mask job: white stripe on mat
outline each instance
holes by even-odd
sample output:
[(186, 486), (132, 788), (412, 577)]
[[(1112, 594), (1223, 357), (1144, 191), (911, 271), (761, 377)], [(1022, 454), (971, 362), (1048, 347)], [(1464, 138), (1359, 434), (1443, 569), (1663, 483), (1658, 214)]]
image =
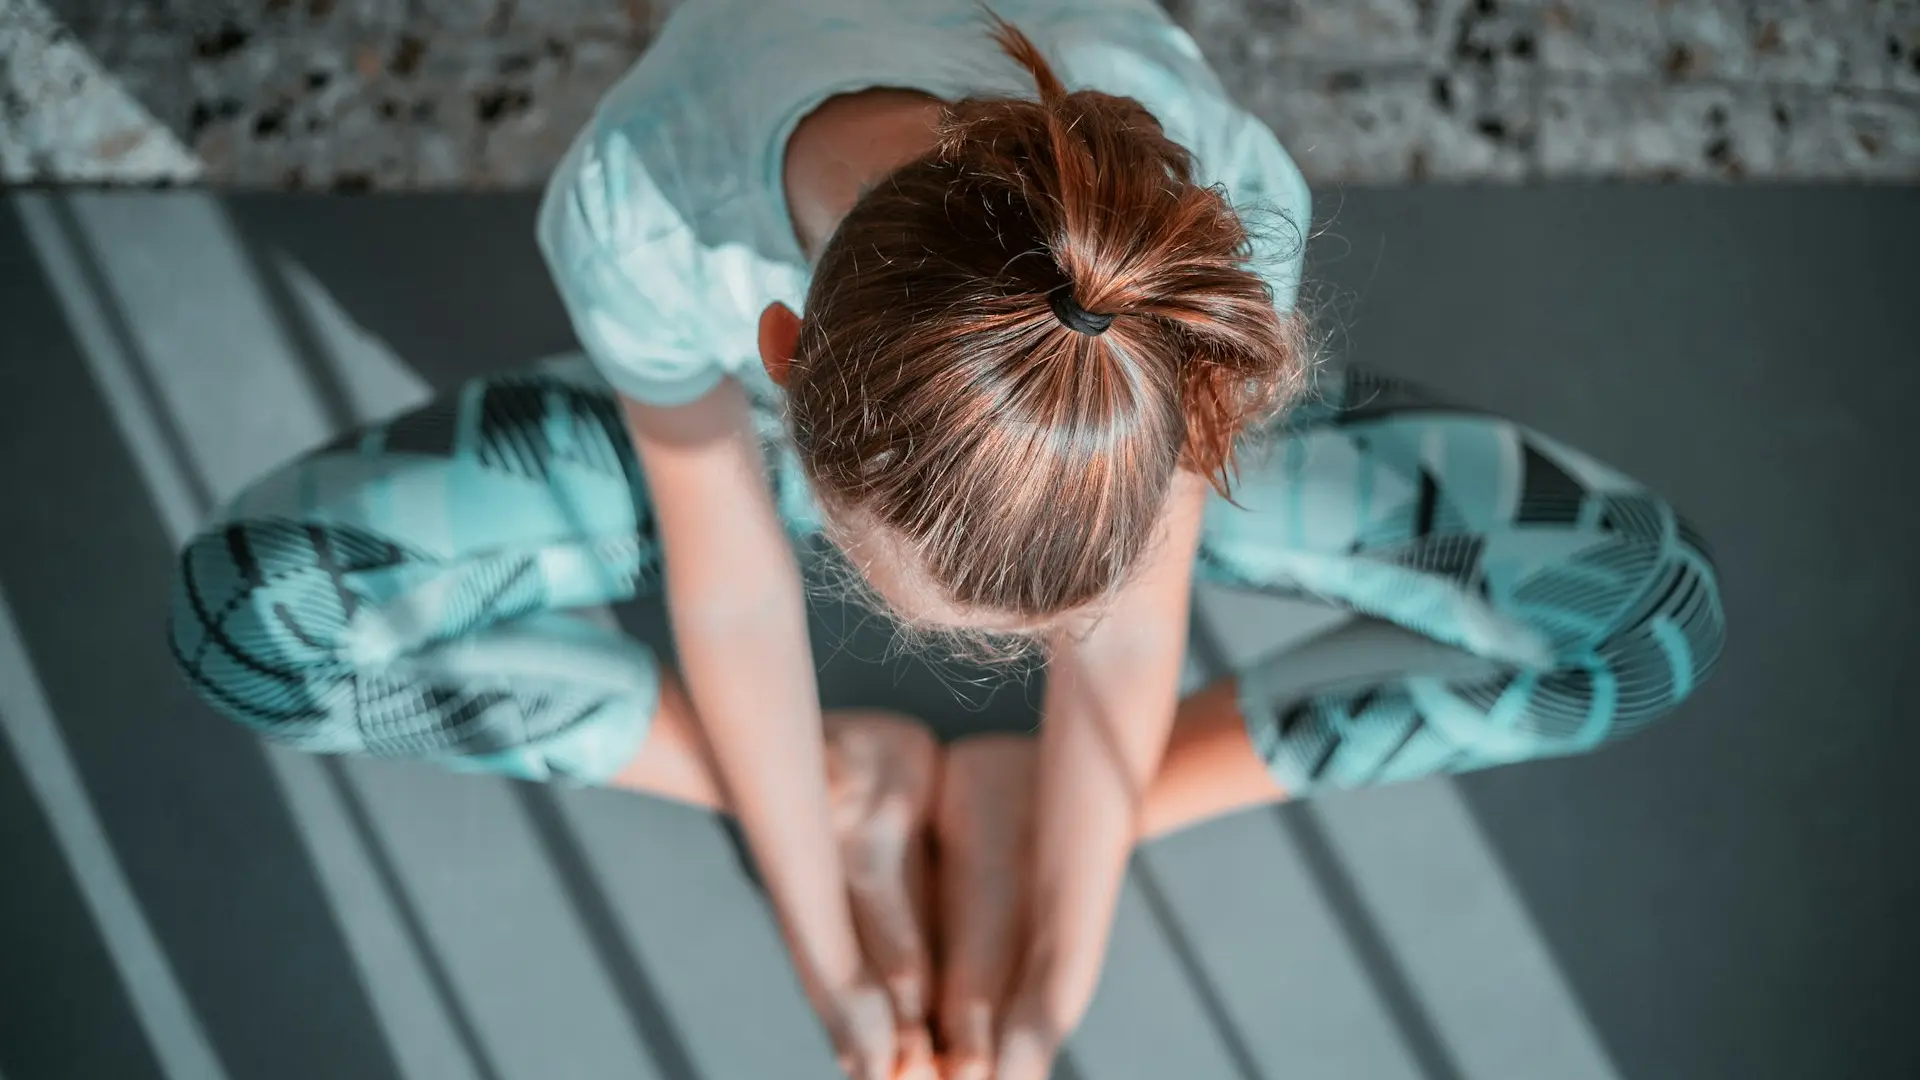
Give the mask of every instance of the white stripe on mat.
[[(1553, 1077), (1557, 1080), (1619, 1080), (1619, 1074), (1478, 824), (1472, 817), (1450, 777), (1316, 799), (1310, 811), (1325, 830), (1329, 848), (1354, 887), (1365, 917), (1372, 923), (1445, 1051), (1463, 1078)], [(1326, 629), (1348, 618), (1269, 598), (1203, 588), (1198, 595), (1197, 645), (1239, 670), (1259, 669), (1259, 659), (1290, 650), (1303, 659), (1305, 680), (1325, 677), (1340, 656), (1309, 660), (1303, 642), (1332, 640)], [(1164, 844), (1154, 857), (1189, 859), (1189, 875), (1199, 872), (1195, 853)], [(1217, 946), (1220, 955), (1234, 957), (1247, 946), (1240, 937)], [(1240, 873), (1238, 861), (1216, 853), (1219, 874)], [(1345, 636), (1366, 635), (1366, 623), (1354, 623)], [(1285, 675), (1277, 669), (1267, 672), (1270, 681)], [(1275, 1061), (1277, 1071), (1297, 1062)]]
[(61, 734), (4, 595), (0, 591), (0, 726), (79, 886), (83, 898), (163, 1072), (176, 1080), (225, 1080), (225, 1072), (121, 868)]
[[(141, 387), (138, 357), (129, 356), (108, 328), (104, 304), (119, 303), (141, 348), (159, 352), (183, 344), (177, 335), (204, 318), (205, 305), (171, 306), (189, 299), (219, 297), (229, 310), (266, 310), (217, 204), (203, 194), (79, 196), (66, 200), (87, 237), (69, 237), (54, 214), (53, 196), (23, 194), (13, 200), (22, 224), (97, 386), (144, 480), (159, 519), (175, 542), (183, 542), (210, 508), (198, 504), (193, 492), (200, 485), (219, 498), (239, 482), (232, 475), (209, 475), (207, 435), (250, 426), (197, 424), (178, 416), (192, 461), (180, 461), (167, 443), (156, 408), (177, 408), (173, 401), (150, 402)], [(423, 964), (321, 764), (308, 756), (268, 749), (264, 752), (371, 1001), (371, 1009), (403, 1077), (469, 1080), (477, 1075)], [(286, 455), (325, 434), (308, 386), (262, 386), (242, 380), (234, 391), (277, 405), (267, 426), (292, 445), (262, 447), (257, 429), (252, 447), (229, 446), (228, 472)], [(263, 338), (226, 343), (266, 371), (277, 369), (261, 347), (286, 347), (269, 321)], [(171, 297), (140, 295), (139, 282), (179, 281), (183, 271), (169, 260), (191, 252), (198, 264), (185, 274), (198, 284), (179, 286)], [(112, 297), (96, 297), (88, 286), (76, 242), (85, 242), (101, 263)], [(195, 388), (165, 384), (165, 372), (147, 372), (166, 397), (193, 393)], [(224, 371), (204, 370), (199, 388), (212, 392)], [(218, 1077), (191, 1067), (173, 1074), (181, 1078)], [(191, 355), (175, 366), (192, 372)], [(215, 393), (216, 408), (234, 407)]]
[(1552, 1077), (1556, 1080), (1620, 1080), (1620, 1076), (1549, 949), (1451, 778), (1437, 778), (1317, 801), (1312, 807), (1361, 899), (1464, 1078)]

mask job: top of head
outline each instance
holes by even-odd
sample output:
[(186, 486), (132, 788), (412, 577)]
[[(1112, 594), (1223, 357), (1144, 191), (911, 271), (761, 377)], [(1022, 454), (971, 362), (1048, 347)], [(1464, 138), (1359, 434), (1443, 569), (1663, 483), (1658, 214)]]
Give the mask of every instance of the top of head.
[[(1040, 99), (966, 99), (947, 109), (937, 147), (868, 191), (840, 224), (817, 264), (787, 388), (795, 438), (806, 467), (828, 507), (882, 529), (918, 556), (919, 571), (950, 606), (1039, 621), (1099, 600), (1119, 587), (1151, 538), (1175, 470), (1183, 465), (1224, 485), (1235, 435), (1290, 396), (1303, 372), (1293, 321), (1277, 313), (1265, 282), (1247, 268), (1244, 225), (1219, 192), (1193, 184), (1190, 160), (1137, 101), (1086, 91), (1068, 94), (1028, 38), (1001, 22), (995, 32), (1007, 52), (1033, 74)], [(1059, 314), (1064, 289), (1072, 307), (1093, 316), (1072, 328)]]

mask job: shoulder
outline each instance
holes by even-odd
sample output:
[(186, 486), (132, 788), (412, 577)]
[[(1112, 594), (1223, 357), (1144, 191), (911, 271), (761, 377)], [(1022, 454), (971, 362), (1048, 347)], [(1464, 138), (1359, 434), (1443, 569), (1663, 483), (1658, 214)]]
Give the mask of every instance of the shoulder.
[(542, 243), (595, 249), (613, 258), (706, 223), (734, 203), (760, 193), (753, 168), (768, 96), (778, 91), (759, 75), (783, 48), (793, 16), (784, 7), (737, 0), (685, 0), (671, 13), (645, 52), (599, 102), (548, 182), (539, 225)]
[(1234, 100), (1191, 36), (1153, 5), (1108, 2), (1076, 14), (1062, 14), (1046, 29), (1052, 53), (1069, 85), (1134, 98), (1152, 113), (1170, 137), (1192, 153), (1201, 182), (1260, 188), (1260, 193), (1290, 204), (1301, 203), (1307, 194), (1297, 168), (1271, 129)]
[(1233, 98), (1190, 36), (1161, 12), (1128, 16), (1119, 4), (1102, 7), (1100, 17), (1062, 18), (1053, 29), (1053, 48), (1068, 84), (1140, 100), (1172, 139), (1192, 154), (1197, 183), (1220, 186), (1248, 226), (1253, 267), (1275, 287), (1276, 302), (1284, 309), (1292, 306), (1311, 223), (1311, 195), (1302, 172), (1271, 128)]
[(1062, 13), (1042, 31), (1042, 45), (1070, 88), (1096, 90), (1141, 101), (1175, 140), (1197, 152), (1225, 97), (1217, 77), (1191, 37), (1159, 10), (1135, 11), (1130, 5), (1112, 4), (1081, 12)]
[(537, 235), (543, 251), (558, 270), (592, 259), (617, 259), (684, 226), (684, 222), (637, 151), (629, 130), (602, 126), (597, 119), (581, 132), (548, 181), (538, 214)]
[(648, 138), (646, 128), (608, 127), (595, 123), (582, 133), (552, 176), (540, 206), (536, 228), (537, 241), (558, 287), (565, 298), (642, 312), (657, 325), (661, 313), (693, 314), (701, 311), (710, 257), (693, 233), (685, 208), (662, 184), (635, 139)]
[(626, 396), (664, 406), (693, 400), (715, 384), (725, 368), (719, 348), (740, 335), (741, 314), (730, 301), (729, 279), (739, 271), (700, 242), (675, 199), (661, 187), (658, 176), (632, 141), (635, 129), (594, 124), (580, 136), (553, 175), (539, 209), (536, 236), (555, 287), (581, 341), (603, 375)]

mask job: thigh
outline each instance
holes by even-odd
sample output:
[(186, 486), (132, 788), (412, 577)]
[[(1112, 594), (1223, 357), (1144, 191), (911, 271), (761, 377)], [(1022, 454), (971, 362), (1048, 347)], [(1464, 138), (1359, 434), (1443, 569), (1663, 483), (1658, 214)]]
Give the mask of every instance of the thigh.
[(613, 392), (579, 359), (471, 381), (417, 409), (355, 430), (259, 480), (231, 501), (214, 524), (282, 522), (352, 531), (393, 544), (400, 562), (435, 569), (506, 561), (544, 578), (557, 606), (622, 599), (658, 567), (645, 485)]
[(1618, 470), (1515, 421), (1443, 402), (1404, 382), (1354, 370), (1253, 445), (1232, 500), (1211, 504), (1201, 544), (1201, 573), (1228, 586), (1308, 596), (1389, 621), (1484, 656), (1542, 665), (1564, 649), (1604, 636), (1656, 581), (1713, 586), (1705, 544), (1667, 502)]

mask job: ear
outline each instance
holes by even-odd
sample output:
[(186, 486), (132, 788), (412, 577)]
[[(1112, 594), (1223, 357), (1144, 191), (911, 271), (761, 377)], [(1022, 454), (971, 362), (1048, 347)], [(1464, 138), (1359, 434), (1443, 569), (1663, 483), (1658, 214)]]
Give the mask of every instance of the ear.
[(793, 311), (780, 302), (774, 302), (762, 311), (758, 326), (758, 345), (762, 361), (769, 376), (776, 385), (785, 387), (801, 328), (801, 320)]

